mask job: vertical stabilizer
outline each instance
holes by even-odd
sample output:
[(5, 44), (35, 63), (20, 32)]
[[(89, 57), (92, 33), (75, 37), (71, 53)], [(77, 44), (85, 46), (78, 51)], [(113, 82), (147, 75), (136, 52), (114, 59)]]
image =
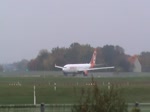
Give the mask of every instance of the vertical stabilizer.
[(91, 68), (95, 66), (96, 59), (97, 51), (95, 48), (90, 62), (91, 66)]

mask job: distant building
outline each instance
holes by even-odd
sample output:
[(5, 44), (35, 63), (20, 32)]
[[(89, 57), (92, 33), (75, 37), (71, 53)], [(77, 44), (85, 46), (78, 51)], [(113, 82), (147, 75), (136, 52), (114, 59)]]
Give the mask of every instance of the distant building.
[(128, 59), (131, 65), (133, 66), (132, 71), (135, 72), (141, 72), (142, 70), (141, 64), (140, 63), (138, 59), (138, 56), (134, 55), (134, 56), (128, 58), (130, 59)]

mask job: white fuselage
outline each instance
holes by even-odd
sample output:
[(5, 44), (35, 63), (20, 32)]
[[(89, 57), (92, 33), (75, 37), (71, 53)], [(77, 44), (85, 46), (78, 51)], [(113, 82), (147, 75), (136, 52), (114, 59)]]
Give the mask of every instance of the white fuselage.
[(64, 73), (77, 73), (85, 70), (90, 68), (91, 66), (91, 64), (69, 64), (65, 65), (63, 69), (62, 69)]
[(95, 68), (96, 54), (97, 54), (96, 49), (95, 49), (92, 56), (91, 61), (89, 63), (81, 64), (66, 64), (66, 65), (62, 67), (63, 66), (57, 66), (55, 63), (55, 67), (58, 68), (62, 69), (62, 70), (64, 73), (66, 75), (70, 73), (74, 73), (72, 74), (74, 75), (78, 73), (84, 73), (82, 74), (87, 75), (88, 71), (96, 70), (105, 69), (111, 69), (115, 67), (103, 67)]

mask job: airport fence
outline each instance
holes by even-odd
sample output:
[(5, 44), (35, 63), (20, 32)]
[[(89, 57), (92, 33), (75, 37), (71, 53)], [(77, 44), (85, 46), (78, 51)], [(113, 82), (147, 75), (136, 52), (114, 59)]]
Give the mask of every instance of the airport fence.
[[(71, 110), (73, 106), (73, 104), (44, 104), (46, 105), (42, 104), (32, 105), (27, 104), (25, 105), (0, 105), (0, 112), (71, 112)], [(141, 110), (141, 112), (150, 112), (150, 103), (141, 103), (139, 106)], [(131, 110), (134, 106), (134, 104), (133, 103), (129, 103), (128, 106), (129, 112), (131, 112)]]
[(71, 109), (73, 105), (71, 104), (40, 104), (34, 105), (26, 104), (24, 105), (0, 105), (0, 112), (71, 112)]

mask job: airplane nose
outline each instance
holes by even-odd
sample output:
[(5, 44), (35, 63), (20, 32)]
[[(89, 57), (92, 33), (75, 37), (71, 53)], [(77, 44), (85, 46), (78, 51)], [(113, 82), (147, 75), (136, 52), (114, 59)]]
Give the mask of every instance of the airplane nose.
[(66, 71), (67, 71), (67, 68), (64, 68), (61, 70)]

